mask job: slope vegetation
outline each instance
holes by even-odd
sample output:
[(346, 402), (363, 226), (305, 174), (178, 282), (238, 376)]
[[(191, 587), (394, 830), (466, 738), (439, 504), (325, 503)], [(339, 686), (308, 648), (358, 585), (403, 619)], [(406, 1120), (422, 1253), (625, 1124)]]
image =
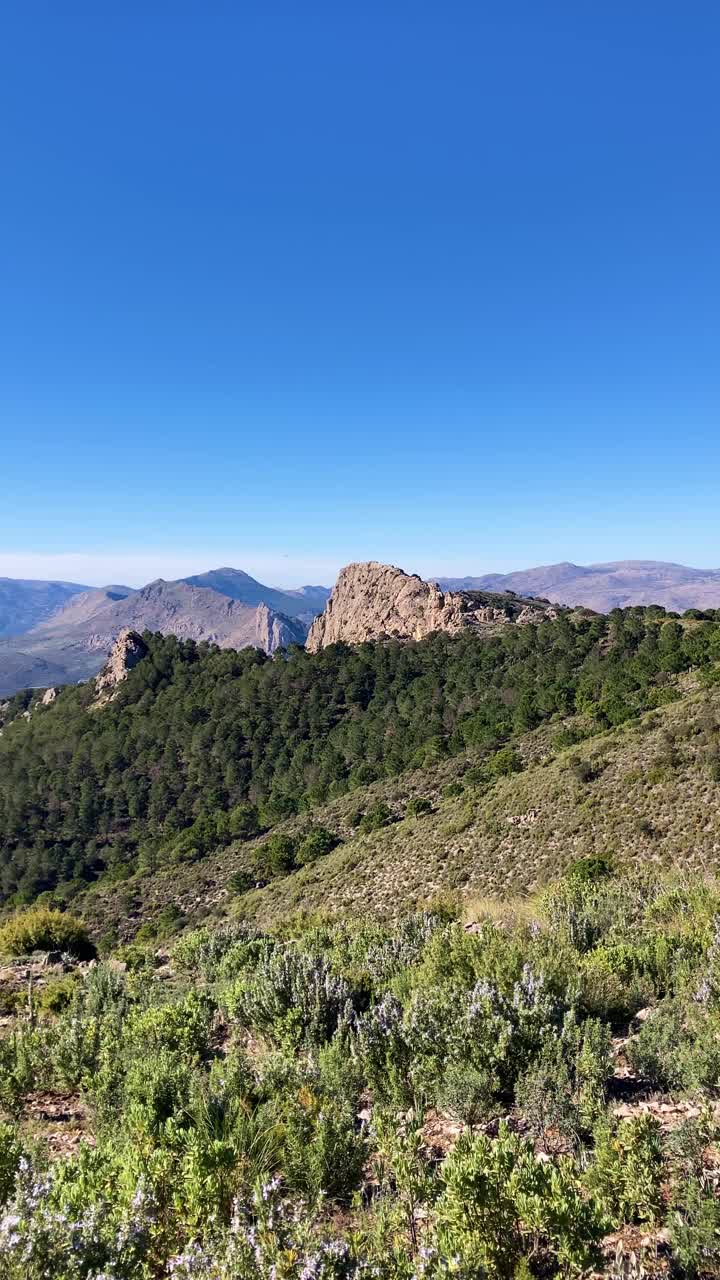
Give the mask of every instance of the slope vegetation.
[[(672, 689), (676, 700), (613, 729), (595, 733), (587, 716), (555, 721), (515, 739), (513, 755), (471, 751), (363, 788), (275, 825), (271, 838), (287, 838), (297, 846), (314, 829), (329, 831), (337, 842), (335, 849), (298, 870), (272, 877), (263, 887), (238, 894), (233, 885), (257, 880), (268, 835), (237, 841), (202, 858), (143, 873), (120, 885), (101, 880), (76, 903), (94, 931), (130, 939), (141, 925), (240, 913), (268, 926), (296, 912), (393, 918), (447, 893), (499, 900), (536, 891), (577, 859), (597, 855), (618, 863), (717, 872), (720, 865), (720, 686), (682, 676)], [(385, 824), (374, 830), (358, 831), (358, 815), (378, 815)]]

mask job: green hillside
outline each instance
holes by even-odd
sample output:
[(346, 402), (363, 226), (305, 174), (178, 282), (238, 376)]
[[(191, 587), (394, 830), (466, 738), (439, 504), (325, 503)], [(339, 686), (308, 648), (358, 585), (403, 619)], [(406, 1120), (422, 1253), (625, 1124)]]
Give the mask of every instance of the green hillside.
[[(489, 891), (533, 885), (582, 845), (614, 842), (613, 823), (621, 823), (623, 846), (655, 857), (684, 841), (683, 833), (667, 834), (644, 787), (643, 770), (672, 774), (693, 751), (669, 753), (654, 738), (666, 708), (682, 695), (688, 672), (706, 675), (720, 656), (720, 625), (714, 616), (673, 619), (656, 609), (630, 609), (606, 617), (568, 614), (539, 625), (508, 626), (493, 636), (435, 634), (416, 644), (335, 645), (313, 656), (297, 648), (272, 660), (253, 650), (238, 653), (147, 634), (148, 654), (121, 683), (109, 705), (95, 706), (93, 684), (65, 689), (49, 707), (34, 698), (16, 699), (8, 709), (0, 743), (0, 884), (5, 901), (17, 905), (45, 892), (66, 903), (95, 883), (114, 886), (167, 869), (171, 883), (189, 863), (196, 883), (216, 853), (262, 837), (245, 884), (272, 882), (271, 901), (286, 893), (313, 901), (312, 880), (338, 872), (331, 899), (339, 908), (368, 901), (397, 906), (397, 890), (412, 897), (467, 882)], [(617, 748), (599, 735), (636, 723), (651, 709), (658, 715), (636, 731), (650, 740), (616, 767), (599, 757)], [(413, 787), (432, 801), (433, 812), (399, 823)], [(588, 738), (577, 758), (543, 765), (575, 737)], [(296, 817), (307, 841), (280, 842), (284, 822)], [(442, 786), (463, 772), (463, 794), (439, 802)], [(319, 855), (323, 863), (280, 885), (278, 880)], [(705, 732), (708, 779), (714, 742), (712, 725)], [(632, 828), (634, 805), (654, 834)], [(388, 813), (362, 813), (382, 801)], [(415, 782), (398, 781), (414, 769)]]
[[(142, 923), (186, 920), (240, 913), (267, 925), (297, 911), (337, 914), (371, 913), (379, 917), (397, 916), (448, 892), (501, 899), (534, 891), (579, 857), (600, 854), (622, 863), (716, 871), (720, 865), (720, 689), (710, 672), (702, 682), (697, 675), (682, 676), (666, 691), (676, 699), (615, 729), (588, 734), (594, 725), (586, 716), (554, 721), (514, 740), (516, 773), (492, 777), (493, 754), (467, 753), (355, 791), (305, 814), (277, 824), (273, 831), (300, 844), (308, 828), (319, 827), (335, 835), (338, 847), (303, 868), (273, 877), (264, 888), (238, 895), (231, 882), (241, 872), (253, 877), (268, 835), (229, 845), (196, 862), (174, 865), (120, 884), (101, 882), (79, 897), (77, 906), (99, 936), (105, 931), (128, 939)], [(359, 812), (372, 815), (380, 805), (388, 808), (390, 821), (378, 830), (360, 833), (353, 824)], [(431, 810), (418, 816), (406, 816), (416, 798), (429, 802)]]
[(652, 609), (599, 618), (578, 615), (484, 639), (435, 636), (416, 645), (371, 645), (269, 659), (146, 637), (149, 651), (106, 705), (95, 706), (93, 687), (66, 690), (49, 706), (28, 695), (5, 707), (0, 747), (5, 919), (0, 925), (0, 1251), (9, 1280), (460, 1280), (685, 1276), (713, 1280), (720, 1274), (720, 1056), (720, 888), (711, 874), (720, 860), (720, 627), (714, 617), (672, 619)]

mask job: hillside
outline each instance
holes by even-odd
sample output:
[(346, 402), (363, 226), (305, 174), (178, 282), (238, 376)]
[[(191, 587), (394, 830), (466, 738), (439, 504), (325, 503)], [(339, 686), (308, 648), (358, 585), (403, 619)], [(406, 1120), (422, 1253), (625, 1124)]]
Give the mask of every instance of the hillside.
[[(246, 872), (250, 880), (267, 836), (234, 843), (197, 861), (165, 868), (119, 885), (97, 884), (75, 904), (98, 936), (109, 931), (127, 939), (141, 926), (176, 916), (191, 923), (238, 912), (268, 926), (295, 912), (393, 918), (447, 893), (460, 893), (465, 900), (525, 896), (551, 881), (576, 859), (599, 854), (630, 866), (676, 867), (717, 874), (720, 868), (720, 685), (703, 685), (693, 676), (683, 676), (671, 691), (674, 700), (614, 729), (596, 733), (587, 717), (564, 718), (514, 739), (518, 771), (495, 777), (487, 773), (488, 754), (471, 751), (363, 788), (274, 826), (273, 833), (299, 842), (310, 826), (328, 830), (342, 843), (315, 862), (238, 897), (230, 878)], [(391, 821), (379, 829), (361, 834), (353, 824), (359, 813), (373, 813), (379, 804), (387, 807)], [(430, 812), (406, 816), (417, 799), (430, 802)]]
[(101, 678), (48, 699), (20, 694), (0, 712), (0, 816), (4, 889), (20, 904), (44, 888), (35, 906), (0, 919), (0, 1190), (6, 1201), (0, 1246), (11, 1280), (109, 1276), (317, 1280), (497, 1278), (718, 1276), (720, 1174), (718, 881), (708, 876), (720, 863), (720, 618), (672, 620), (655, 609), (601, 616), (577, 613), (409, 640), (291, 650), (276, 657), (124, 631)]
[(302, 588), (296, 593), (268, 588), (241, 571), (225, 568), (173, 582), (158, 580), (138, 590), (116, 587), (79, 591), (61, 608), (22, 635), (0, 639), (0, 697), (8, 695), (25, 686), (38, 687), (84, 680), (98, 672), (119, 630), (150, 630), (235, 648), (251, 645), (270, 653), (291, 643), (303, 643), (314, 614), (323, 607), (327, 594), (322, 588)]
[(573, 606), (581, 605), (605, 613), (615, 608), (656, 604), (680, 613), (692, 608), (701, 610), (720, 608), (720, 570), (703, 570), (666, 562), (626, 560), (582, 566), (567, 562), (503, 574), (489, 574), (477, 577), (437, 578), (441, 587), (452, 590), (512, 591), (522, 596), (540, 596), (562, 604)]
[(652, 611), (635, 610), (609, 617), (564, 615), (538, 624), (504, 625), (488, 634), (470, 628), (455, 636), (437, 632), (417, 643), (381, 642), (359, 646), (332, 645), (313, 655), (298, 647), (272, 661), (254, 648), (240, 652), (144, 633), (146, 653), (102, 708), (96, 706), (94, 686), (67, 688), (47, 707), (39, 697), (9, 705), (0, 742), (0, 886), (3, 896), (22, 900), (59, 885), (71, 897), (86, 879), (125, 877), (139, 870), (197, 861), (240, 836), (248, 836), (368, 784), (471, 752), (493, 753), (537, 728), (577, 714), (590, 718), (594, 732), (628, 722), (673, 697), (673, 681), (683, 672), (707, 667), (720, 657), (720, 622), (691, 620), (680, 624)]

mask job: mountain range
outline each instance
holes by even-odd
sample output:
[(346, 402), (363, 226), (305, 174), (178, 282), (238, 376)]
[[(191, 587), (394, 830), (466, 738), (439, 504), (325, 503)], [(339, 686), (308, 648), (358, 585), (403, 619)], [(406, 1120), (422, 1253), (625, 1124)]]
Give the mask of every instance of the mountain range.
[(657, 604), (671, 611), (683, 612), (690, 608), (720, 608), (720, 570), (697, 569), (674, 563), (646, 560), (625, 560), (584, 566), (566, 562), (503, 574), (488, 574), (476, 577), (441, 577), (435, 579), (443, 589), (464, 590), (512, 591), (524, 596), (546, 597), (555, 603), (585, 606), (599, 612), (609, 612), (612, 608)]
[[(311, 585), (288, 591), (264, 585), (239, 569), (224, 567), (172, 581), (158, 579), (137, 590), (120, 584), (97, 588), (71, 582), (0, 579), (0, 697), (27, 686), (44, 687), (86, 679), (98, 672), (117, 634), (123, 629), (157, 631), (238, 649), (252, 644), (270, 653), (290, 643), (304, 643), (316, 617), (322, 613), (331, 594), (327, 586)], [(447, 594), (490, 592), (506, 595), (505, 613), (508, 594), (570, 606), (582, 606), (603, 613), (617, 607), (656, 604), (672, 611), (720, 608), (720, 570), (704, 570), (661, 561), (627, 560), (583, 566), (567, 562), (508, 573), (431, 579)], [(334, 591), (338, 601), (312, 629), (308, 644), (313, 649), (340, 639), (356, 642), (381, 634), (418, 638), (436, 626), (447, 630), (443, 608), (466, 625), (482, 602), (436, 599), (426, 582), (404, 574), (396, 592), (388, 594), (387, 576), (369, 581), (345, 569)]]
[[(330, 591), (320, 586), (308, 586), (287, 592), (261, 584), (244, 572), (227, 567), (175, 581), (157, 580), (137, 590), (122, 585), (91, 589), (77, 584), (14, 582), (14, 593), (6, 592), (5, 628), (0, 643), (0, 696), (28, 686), (41, 687), (84, 680), (100, 670), (118, 632), (126, 628), (174, 634), (181, 638), (210, 641), (224, 647), (241, 648), (251, 644), (270, 653), (290, 643), (304, 643), (311, 620), (323, 607)], [(8, 634), (8, 618), (15, 634)]]

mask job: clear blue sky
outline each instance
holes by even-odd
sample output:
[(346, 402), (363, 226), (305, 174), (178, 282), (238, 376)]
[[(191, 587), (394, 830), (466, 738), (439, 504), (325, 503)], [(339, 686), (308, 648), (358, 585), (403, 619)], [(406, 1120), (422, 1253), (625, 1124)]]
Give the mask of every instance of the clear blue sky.
[(553, 561), (649, 557), (720, 566), (720, 5), (649, 0), (482, 2), (372, 0), (356, 3), (130, 0), (113, 4), (10, 0), (3, 8), (1, 46), (0, 574), (142, 581), (228, 562), (283, 584), (328, 580), (347, 559), (384, 558), (421, 572), (476, 573)]

